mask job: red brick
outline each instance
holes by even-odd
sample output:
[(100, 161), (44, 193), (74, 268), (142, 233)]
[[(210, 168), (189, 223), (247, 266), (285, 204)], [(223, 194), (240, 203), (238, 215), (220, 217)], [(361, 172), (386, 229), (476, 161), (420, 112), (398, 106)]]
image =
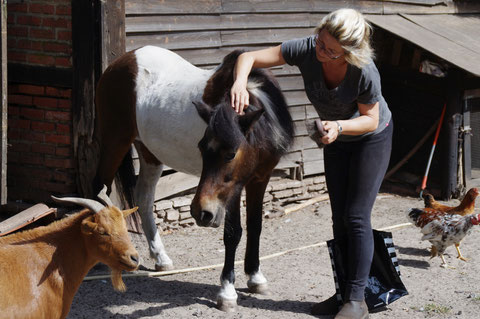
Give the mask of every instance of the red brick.
[(45, 135), (44, 133), (29, 131), (25, 131), (20, 133), (20, 138), (24, 140), (43, 143), (45, 142)]
[(74, 163), (72, 159), (65, 159), (51, 158), (47, 157), (46, 159), (45, 157), (45, 166), (49, 167), (62, 168), (74, 168)]
[(73, 184), (75, 181), (75, 175), (70, 173), (59, 171), (54, 171), (53, 174), (53, 180), (56, 181), (65, 182), (69, 182)]
[(61, 108), (70, 109), (71, 107), (71, 101), (69, 100), (63, 100), (63, 99), (58, 101), (58, 107)]
[[(9, 104), (8, 109), (8, 115), (11, 116), (20, 115), (20, 108), (18, 107), (10, 106)], [(10, 104), (10, 101), (9, 102)]]
[(36, 144), (32, 144), (31, 151), (34, 153), (39, 153), (52, 155), (55, 154), (55, 146), (51, 145), (41, 144), (34, 143)]
[(53, 5), (37, 3), (30, 3), (29, 6), (29, 12), (34, 13), (53, 14), (55, 13), (55, 9)]
[(50, 120), (70, 121), (70, 112), (49, 111), (48, 111), (46, 111), (45, 114), (45, 119)]
[(29, 152), (30, 150), (30, 143), (18, 142), (14, 142), (16, 143), (10, 143), (11, 146), (10, 146), (8, 150), (9, 154), (13, 151), (14, 152), (23, 152), (21, 153)]
[(27, 130), (30, 129), (31, 120), (15, 119), (10, 119), (8, 125), (12, 127), (12, 128), (21, 129)]
[(23, 84), (19, 84), (18, 87), (18, 92), (21, 93), (32, 95), (43, 95), (45, 91), (45, 87), (44, 86), (30, 85)]
[(58, 31), (57, 34), (57, 40), (70, 41), (72, 40), (72, 32), (70, 31)]
[(54, 123), (44, 122), (32, 122), (31, 124), (32, 130), (37, 131), (39, 131), (50, 132), (55, 130), (55, 125)]
[(15, 24), (16, 16), (17, 15), (12, 14), (10, 15), (8, 15), (7, 18), (7, 25), (11, 25)]
[[(9, 172), (9, 174), (15, 175), (19, 177), (23, 177), (32, 178), (34, 175), (36, 179), (50, 180), (53, 176), (53, 172), (51, 170), (42, 168), (28, 167), (22, 166), (24, 167), (16, 167), (10, 171)], [(9, 169), (10, 170), (10, 166)]]
[(68, 135), (61, 135), (51, 134), (47, 134), (45, 137), (45, 141), (49, 143), (62, 144), (70, 144), (70, 136)]
[(55, 58), (51, 56), (41, 55), (32, 54), (28, 54), (27, 58), (27, 62), (34, 64), (35, 64), (50, 65), (48, 66), (54, 65), (55, 61)]
[(28, 35), (28, 27), (22, 26), (16, 26), (8, 25), (7, 28), (7, 33), (9, 37), (27, 37)]
[(45, 164), (44, 163), (44, 157), (40, 155), (36, 154), (25, 153), (21, 153), (20, 156), (20, 162), (24, 164), (41, 165)]
[[(17, 140), (21, 138), (21, 132), (19, 130), (15, 130), (10, 127), (9, 126), (8, 135), (8, 139), (10, 143), (13, 140)], [(10, 154), (8, 154), (8, 157), (10, 157)]]
[(37, 109), (29, 108), (21, 108), (20, 112), (21, 116), (25, 117), (25, 118), (37, 120), (41, 120), (45, 119), (45, 111)]
[(7, 48), (11, 49), (12, 48), (16, 48), (17, 46), (17, 40), (14, 38), (7, 38)]
[(71, 96), (71, 89), (63, 89), (52, 87), (46, 87), (46, 95), (48, 96), (63, 97), (70, 98)]
[(19, 49), (26, 50), (30, 49), (32, 45), (32, 41), (25, 39), (19, 39), (16, 46)]
[(26, 56), (28, 56), (25, 53), (21, 52), (8, 51), (7, 56), (8, 61), (11, 62), (26, 62), (27, 60)]
[(8, 102), (9, 104), (28, 105), (32, 105), (32, 102), (33, 100), (31, 96), (21, 95), (8, 95)]
[(55, 64), (58, 68), (58, 66), (65, 67), (71, 67), (72, 65), (71, 59), (70, 58), (62, 57), (58, 57), (56, 58), (55, 59)]
[(43, 42), (41, 41), (31, 41), (31, 50), (39, 51), (43, 51)]
[(56, 15), (66, 15), (71, 16), (71, 7), (69, 6), (57, 5), (56, 10)]
[(70, 147), (57, 147), (55, 153), (55, 155), (59, 156), (63, 156), (66, 157), (71, 156), (72, 152)]
[(69, 44), (50, 42), (46, 43), (44, 43), (43, 47), (45, 52), (58, 52), (67, 54), (71, 54), (71, 47)]
[(14, 164), (19, 161), (19, 155), (21, 153), (15, 152), (9, 152), (7, 157), (8, 171), (7, 169), (8, 174), (10, 173), (10, 169), (13, 165)]
[(42, 23), (42, 19), (38, 17), (30, 15), (26, 15), (20, 16), (20, 14), (17, 18), (16, 23), (19, 25), (23, 25), (40, 26)]
[(55, 39), (55, 32), (54, 30), (50, 28), (46, 29), (32, 28), (30, 28), (30, 38), (39, 39)]
[(58, 100), (57, 98), (47, 97), (34, 97), (33, 100), (33, 104), (36, 106), (43, 108), (56, 108), (58, 104)]
[(28, 11), (27, 3), (15, 3), (7, 2), (7, 12), (9, 13), (18, 12), (22, 12), (24, 13)]
[(61, 18), (43, 18), (42, 23), (42, 24), (45, 27), (60, 28), (71, 28), (71, 23), (69, 19)]
[(58, 124), (56, 124), (56, 132), (58, 133), (62, 133), (66, 134), (70, 133), (70, 125)]

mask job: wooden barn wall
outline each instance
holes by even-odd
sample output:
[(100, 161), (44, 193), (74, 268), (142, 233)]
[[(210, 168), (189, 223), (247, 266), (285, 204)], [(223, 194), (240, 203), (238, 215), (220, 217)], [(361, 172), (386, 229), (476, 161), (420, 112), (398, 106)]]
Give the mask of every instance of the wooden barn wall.
[[(338, 1), (334, 0), (318, 1), (311, 0), (279, 1), (248, 0), (244, 1), (226, 0), (169, 0), (161, 1), (127, 0), (125, 4), (126, 20), (126, 47), (127, 51), (146, 45), (157, 45), (172, 50), (196, 66), (204, 68), (212, 68), (218, 65), (224, 56), (235, 49), (255, 50), (277, 45), (286, 40), (310, 35), (323, 16), (327, 13), (342, 7), (354, 8), (366, 14), (425, 13), (450, 13), (473, 9), (471, 7), (449, 1), (444, 5), (436, 5), (439, 1), (428, 0), (416, 1)], [(307, 136), (306, 122), (318, 117), (315, 111), (305, 95), (303, 82), (297, 68), (286, 66), (271, 69), (280, 83), (289, 105), (296, 129), (295, 143), (290, 153), (279, 165), (285, 167), (297, 162), (302, 164), (303, 176), (323, 173), (323, 154)]]

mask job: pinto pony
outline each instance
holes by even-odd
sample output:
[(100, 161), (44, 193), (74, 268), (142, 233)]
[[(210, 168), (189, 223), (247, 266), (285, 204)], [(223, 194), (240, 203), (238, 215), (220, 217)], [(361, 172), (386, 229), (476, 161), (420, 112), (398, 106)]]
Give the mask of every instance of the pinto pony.
[[(102, 75), (97, 89), (96, 102), (101, 139), (101, 150), (99, 166), (95, 180), (94, 191), (102, 184), (111, 185), (115, 175), (133, 143), (138, 151), (140, 162), (140, 173), (133, 192), (134, 202), (138, 205), (143, 227), (157, 271), (170, 269), (173, 265), (165, 250), (153, 218), (153, 204), (155, 188), (165, 164), (179, 171), (201, 176), (191, 207), (191, 213), (199, 226), (218, 227), (224, 222), (225, 262), (221, 277), (221, 287), (217, 301), (220, 308), (227, 311), (235, 308), (237, 296), (234, 286), (234, 263), (236, 249), (242, 234), (240, 219), (240, 201), (242, 189), (246, 189), (247, 215), (247, 245), (245, 259), (245, 271), (249, 277), (247, 285), (252, 292), (267, 292), (267, 282), (259, 267), (259, 239), (262, 225), (262, 208), (264, 193), (272, 171), (293, 142), (294, 128), (286, 103), (278, 84), (269, 72), (261, 69), (253, 69), (249, 78), (250, 105), (243, 115), (237, 115), (230, 105), (229, 91), (233, 83), (233, 72), (235, 63), (241, 51), (235, 51), (226, 56), (218, 68), (211, 70), (197, 68), (173, 52), (157, 47), (147, 46), (125, 54), (112, 63)], [(123, 185), (124, 189), (128, 189), (129, 185)], [(120, 168), (120, 175), (125, 174)]]

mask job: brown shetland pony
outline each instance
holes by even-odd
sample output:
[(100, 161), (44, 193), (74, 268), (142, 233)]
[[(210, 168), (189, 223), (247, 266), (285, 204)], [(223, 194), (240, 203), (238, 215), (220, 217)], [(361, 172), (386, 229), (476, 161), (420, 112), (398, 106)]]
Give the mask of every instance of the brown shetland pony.
[(101, 157), (94, 188), (103, 184), (110, 185), (116, 172), (120, 166), (132, 143), (136, 146), (140, 159), (140, 173), (133, 192), (134, 204), (138, 206), (151, 254), (158, 270), (172, 268), (172, 263), (165, 251), (153, 218), (152, 210), (155, 187), (165, 164), (179, 171), (202, 176), (191, 206), (191, 213), (199, 226), (219, 227), (224, 220), (224, 242), (226, 249), (225, 262), (221, 277), (221, 287), (217, 301), (221, 310), (235, 309), (237, 296), (234, 286), (234, 263), (236, 249), (242, 234), (240, 219), (240, 200), (242, 188), (246, 189), (247, 213), (247, 249), (245, 257), (245, 272), (250, 276), (247, 284), (251, 292), (266, 292), (267, 282), (259, 267), (259, 239), (261, 231), (263, 198), (272, 170), (291, 145), (294, 133), (293, 125), (285, 100), (277, 83), (269, 73), (263, 70), (253, 70), (249, 79), (250, 105), (243, 116), (238, 116), (230, 106), (229, 91), (232, 85), (234, 64), (241, 51), (235, 51), (226, 56), (220, 66), (213, 70), (206, 70), (195, 67), (171, 51), (149, 46), (128, 53), (118, 59), (105, 71), (98, 85), (96, 100), (101, 138)]

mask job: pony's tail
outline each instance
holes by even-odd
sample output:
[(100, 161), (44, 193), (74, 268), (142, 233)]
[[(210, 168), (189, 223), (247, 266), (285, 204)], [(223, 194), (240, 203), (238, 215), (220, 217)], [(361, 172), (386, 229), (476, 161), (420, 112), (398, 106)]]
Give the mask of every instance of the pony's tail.
[(135, 206), (134, 199), (134, 189), (136, 182), (136, 177), (133, 163), (132, 152), (131, 148), (124, 157), (116, 174), (114, 182), (121, 197), (122, 202), (124, 202), (125, 208), (132, 208)]

